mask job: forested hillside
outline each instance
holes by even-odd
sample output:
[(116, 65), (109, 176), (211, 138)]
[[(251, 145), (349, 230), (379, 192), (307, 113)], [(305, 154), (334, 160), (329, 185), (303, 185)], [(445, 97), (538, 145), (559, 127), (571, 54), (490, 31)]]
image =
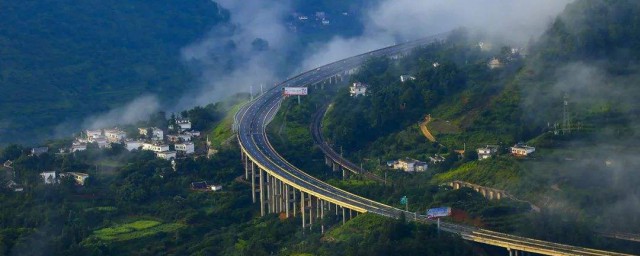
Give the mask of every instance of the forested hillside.
[(0, 142), (34, 142), (52, 135), (52, 127), (65, 121), (75, 121), (90, 114), (103, 112), (145, 94), (157, 94), (164, 100), (175, 100), (176, 92), (191, 86), (193, 79), (180, 62), (179, 49), (200, 37), (214, 25), (228, 21), (229, 14), (214, 2), (204, 0), (182, 1), (147, 1), (143, 0), (125, 1), (18, 1), (4, 0), (0, 2), (2, 16), (0, 23), (0, 109)]

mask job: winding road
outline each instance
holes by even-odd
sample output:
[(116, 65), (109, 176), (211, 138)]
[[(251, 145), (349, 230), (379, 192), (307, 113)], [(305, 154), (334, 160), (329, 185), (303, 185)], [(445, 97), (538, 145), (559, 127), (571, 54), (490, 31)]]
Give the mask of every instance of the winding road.
[[(338, 208), (342, 208), (344, 221), (344, 208), (361, 213), (371, 213), (398, 219), (402, 213), (408, 218), (423, 222), (435, 223), (422, 216), (371, 200), (334, 187), (310, 175), (286, 161), (270, 144), (265, 129), (277, 112), (283, 99), (283, 88), (289, 86), (307, 86), (320, 82), (337, 75), (345, 75), (357, 68), (368, 58), (384, 56), (388, 57), (400, 55), (416, 47), (445, 39), (446, 33), (385, 48), (341, 60), (295, 76), (275, 86), (244, 106), (236, 113), (234, 126), (245, 163), (245, 174), (248, 179), (251, 169), (252, 184), (255, 180), (253, 165), (259, 168), (261, 208), (267, 203), (270, 209), (279, 209), (276, 201), (285, 202), (282, 198), (286, 196), (287, 214), (289, 210), (291, 189), (293, 189), (293, 201), (297, 190), (301, 193), (301, 198), (309, 197), (307, 205), (307, 199), (297, 199), (302, 201), (300, 209), (303, 220), (303, 227), (305, 227), (305, 212), (310, 208), (309, 214), (313, 217), (313, 209), (320, 211), (318, 205), (314, 206), (313, 200), (322, 202), (322, 211), (325, 207), (325, 202), (329, 204), (329, 210), (333, 204), (337, 214)], [(543, 241), (450, 223), (442, 223), (441, 230), (458, 234), (466, 240), (503, 247), (511, 253), (520, 251), (551, 255), (628, 255)], [(265, 172), (268, 182), (263, 182), (263, 172)], [(254, 197), (257, 190), (252, 186), (252, 192)], [(265, 195), (271, 197), (263, 203)], [(263, 186), (268, 186), (263, 193)], [(287, 188), (282, 190), (283, 184)], [(283, 197), (283, 191), (287, 191)]]

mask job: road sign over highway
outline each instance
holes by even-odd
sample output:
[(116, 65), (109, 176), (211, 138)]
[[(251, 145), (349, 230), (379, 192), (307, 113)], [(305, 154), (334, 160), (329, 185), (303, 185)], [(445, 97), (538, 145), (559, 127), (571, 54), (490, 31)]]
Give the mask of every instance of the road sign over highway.
[(307, 87), (285, 87), (284, 90), (284, 94), (285, 96), (298, 95), (306, 95), (308, 94), (307, 89)]

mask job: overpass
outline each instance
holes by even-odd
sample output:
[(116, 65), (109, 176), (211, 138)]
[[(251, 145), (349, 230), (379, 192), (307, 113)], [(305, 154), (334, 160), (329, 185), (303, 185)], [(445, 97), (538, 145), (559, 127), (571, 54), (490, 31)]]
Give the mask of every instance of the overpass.
[(349, 173), (359, 174), (369, 179), (383, 183), (385, 180), (378, 176), (349, 161), (340, 154), (337, 153), (325, 140), (321, 131), (321, 122), (327, 110), (327, 105), (325, 105), (315, 113), (310, 126), (310, 130), (315, 144), (319, 146), (321, 150), (325, 155), (325, 163), (331, 167), (335, 171), (342, 171), (343, 178), (347, 178)]
[[(276, 114), (284, 97), (282, 93), (283, 88), (289, 86), (305, 86), (347, 75), (358, 67), (368, 58), (381, 56), (390, 57), (402, 56), (415, 47), (444, 39), (446, 33), (407, 43), (384, 48), (331, 63), (288, 79), (272, 88), (242, 107), (236, 114), (234, 126), (241, 151), (241, 159), (244, 166), (245, 177), (251, 184), (251, 196), (254, 203), (259, 203), (261, 215), (269, 213), (278, 213), (294, 217), (301, 217), (303, 229), (317, 227), (324, 233), (324, 217), (337, 216), (344, 222), (360, 213), (371, 213), (398, 219), (403, 214), (421, 222), (434, 223), (425, 217), (371, 200), (334, 187), (310, 175), (289, 163), (271, 146), (265, 131), (266, 127)], [(617, 253), (590, 249), (531, 239), (450, 223), (442, 224), (442, 230), (460, 235), (463, 239), (507, 248), (509, 253), (530, 252), (551, 255), (625, 255)]]

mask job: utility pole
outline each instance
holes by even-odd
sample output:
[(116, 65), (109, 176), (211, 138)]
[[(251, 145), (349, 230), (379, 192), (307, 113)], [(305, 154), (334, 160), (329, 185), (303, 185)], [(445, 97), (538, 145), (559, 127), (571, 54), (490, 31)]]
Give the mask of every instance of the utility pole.
[(251, 84), (250, 89), (250, 93), (251, 97), (250, 95), (251, 100), (255, 99), (253, 97), (253, 87)]
[(261, 94), (265, 93), (264, 92), (263, 88), (263, 84), (261, 82), (260, 86)]

